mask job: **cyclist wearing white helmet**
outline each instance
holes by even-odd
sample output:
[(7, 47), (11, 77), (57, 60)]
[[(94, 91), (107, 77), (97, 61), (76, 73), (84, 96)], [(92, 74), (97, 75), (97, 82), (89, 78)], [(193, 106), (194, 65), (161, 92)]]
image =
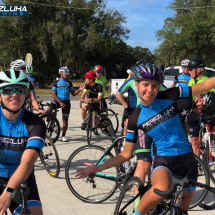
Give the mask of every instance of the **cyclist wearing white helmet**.
[(189, 80), (190, 82), (191, 77), (189, 73), (188, 65), (190, 60), (188, 59), (186, 59), (181, 62), (181, 67), (183, 71), (183, 73), (180, 73), (175, 76), (175, 79), (171, 87), (175, 87), (177, 83), (179, 87), (180, 86), (184, 87), (187, 86), (188, 86)]
[[(16, 71), (21, 71), (25, 73), (26, 75), (26, 71), (27, 67), (25, 61), (24, 61), (20, 59), (17, 60), (12, 62), (11, 61), (10, 67)], [(33, 87), (31, 83), (30, 84), (28, 93), (28, 97), (29, 96), (32, 103), (32, 104), (39, 113), (45, 114), (47, 112), (44, 110), (40, 109), (40, 108), (33, 92)]]
[[(0, 196), (0, 210), (2, 215), (9, 208), (12, 214), (21, 214), (22, 207), (21, 206), (20, 192), (18, 190), (23, 180), (27, 180), (27, 185), (31, 191), (28, 197), (27, 205), (31, 211), (31, 215), (42, 215), (43, 213), (34, 173), (34, 164), (39, 156), (43, 146), (46, 133), (46, 129), (45, 124), (41, 118), (29, 111), (23, 108), (25, 101), (26, 94), (30, 85), (28, 80), (26, 74), (19, 70), (15, 71), (13, 69), (9, 69), (0, 73), (0, 95), (1, 99), (0, 114), (0, 134), (1, 138), (0, 151), (0, 183), (6, 183), (7, 187)], [(12, 199), (15, 194), (15, 200)]]

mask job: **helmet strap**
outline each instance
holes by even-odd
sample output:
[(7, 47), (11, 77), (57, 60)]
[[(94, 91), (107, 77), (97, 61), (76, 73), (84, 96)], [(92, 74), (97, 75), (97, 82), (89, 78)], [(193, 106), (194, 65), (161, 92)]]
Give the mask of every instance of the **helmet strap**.
[(18, 113), (22, 108), (24, 105), (24, 103), (21, 108), (15, 111), (10, 110), (10, 109), (5, 106), (2, 100), (1, 101), (1, 105), (3, 109), (5, 109), (10, 112), (14, 114)]
[(195, 78), (195, 85), (197, 83), (197, 79), (196, 79), (199, 75), (203, 73), (205, 71), (200, 72), (197, 76), (197, 71), (195, 67), (195, 75), (194, 80)]

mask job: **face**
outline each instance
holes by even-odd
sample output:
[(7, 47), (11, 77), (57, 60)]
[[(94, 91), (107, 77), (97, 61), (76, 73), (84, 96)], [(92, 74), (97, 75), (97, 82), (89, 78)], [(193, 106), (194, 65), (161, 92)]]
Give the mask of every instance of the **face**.
[(1, 99), (6, 107), (8, 107), (10, 110), (15, 111), (21, 108), (23, 105), (25, 101), (25, 95), (17, 95), (15, 91), (14, 91), (12, 95), (10, 96), (5, 95), (1, 95)]
[[(189, 69), (189, 71), (191, 78), (195, 78), (196, 75), (195, 68), (191, 69)], [(196, 71), (197, 71), (197, 75), (199, 75), (200, 71), (200, 68), (197, 68)]]
[(28, 77), (31, 77), (33, 75), (31, 74), (27, 74)]
[(98, 70), (94, 73), (96, 73), (96, 77), (99, 78), (100, 78), (102, 74), (102, 70)]
[(90, 79), (86, 78), (85, 80), (87, 84), (90, 84)]
[(143, 102), (145, 106), (146, 105), (150, 105), (154, 100), (158, 93), (159, 87), (159, 83), (157, 81), (151, 80), (143, 80), (138, 83), (136, 81), (136, 84), (140, 97), (145, 101), (141, 101), (141, 103)]
[(184, 67), (182, 66), (183, 73), (186, 75), (189, 74), (189, 69), (186, 67)]
[(25, 73), (26, 75), (26, 66), (21, 66), (21, 67), (16, 69), (17, 71), (21, 71)]
[(66, 73), (62, 72), (60, 73), (61, 75), (61, 77), (62, 75), (64, 79), (67, 79), (69, 74), (70, 73)]
[(201, 98), (198, 94), (195, 98), (195, 100), (194, 100), (196, 108), (193, 109), (194, 113), (200, 113), (201, 115), (201, 111), (203, 102), (203, 98)]

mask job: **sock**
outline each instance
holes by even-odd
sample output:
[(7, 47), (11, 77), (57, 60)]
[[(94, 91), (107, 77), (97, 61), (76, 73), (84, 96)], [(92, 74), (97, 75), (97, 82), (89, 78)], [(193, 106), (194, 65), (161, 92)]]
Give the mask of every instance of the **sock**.
[(137, 209), (136, 209), (133, 215), (145, 215), (143, 214), (138, 213)]
[[(136, 210), (139, 204), (140, 200), (140, 196), (135, 199), (135, 204), (134, 209)], [(136, 196), (135, 194), (134, 196)]]
[(62, 137), (65, 136), (65, 133), (62, 133)]
[(85, 123), (85, 119), (82, 119), (82, 123)]

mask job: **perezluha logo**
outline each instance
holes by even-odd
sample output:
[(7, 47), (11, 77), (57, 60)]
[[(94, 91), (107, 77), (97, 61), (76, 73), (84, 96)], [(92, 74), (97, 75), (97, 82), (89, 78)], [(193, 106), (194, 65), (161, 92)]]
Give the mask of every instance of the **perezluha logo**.
[(24, 5), (0, 5), (0, 16), (27, 16), (28, 14), (28, 6)]

